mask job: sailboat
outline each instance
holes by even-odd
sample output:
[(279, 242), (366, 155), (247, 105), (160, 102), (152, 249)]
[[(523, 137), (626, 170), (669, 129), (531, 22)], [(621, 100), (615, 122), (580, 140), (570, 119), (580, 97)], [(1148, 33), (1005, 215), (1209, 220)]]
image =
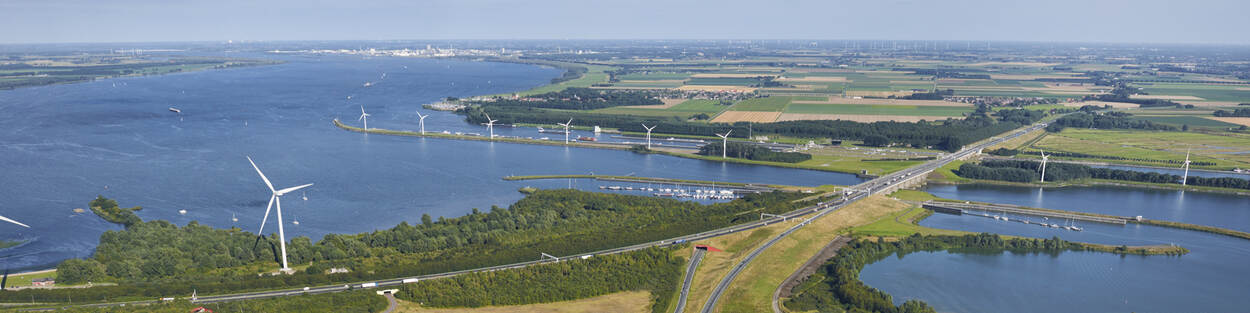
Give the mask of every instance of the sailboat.
[(235, 213), (232, 213), (232, 219), (231, 217), (232, 222), (237, 222), (238, 220), (236, 216), (235, 217)]
[(302, 193), (302, 200), (306, 201), (308, 200), (308, 196), (307, 198), (306, 193)]

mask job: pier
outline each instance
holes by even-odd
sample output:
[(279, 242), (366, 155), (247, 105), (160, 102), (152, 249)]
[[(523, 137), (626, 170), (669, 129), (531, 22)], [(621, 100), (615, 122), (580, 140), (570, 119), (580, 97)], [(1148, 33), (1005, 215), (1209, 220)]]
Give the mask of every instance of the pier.
[(1068, 220), (1124, 225), (1131, 219), (1127, 217), (1097, 216), (1092, 215), (1076, 214), (1018, 206), (1001, 204), (963, 203), (939, 201), (927, 201), (921, 204), (923, 208), (932, 210), (938, 213), (979, 215), (975, 212), (980, 212), (988, 214), (994, 212), (1010, 213)]

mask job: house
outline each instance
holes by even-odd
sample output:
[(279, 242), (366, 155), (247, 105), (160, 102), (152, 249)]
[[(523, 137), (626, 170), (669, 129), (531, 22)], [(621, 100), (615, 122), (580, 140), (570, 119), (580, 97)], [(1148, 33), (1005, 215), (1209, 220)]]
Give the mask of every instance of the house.
[(351, 271), (346, 268), (331, 268), (329, 271), (330, 274), (341, 273), (346, 273)]
[(33, 280), (32, 281), (32, 285), (38, 287), (42, 287), (53, 286), (55, 282), (53, 278), (49, 277), (45, 277), (43, 278), (37, 278)]

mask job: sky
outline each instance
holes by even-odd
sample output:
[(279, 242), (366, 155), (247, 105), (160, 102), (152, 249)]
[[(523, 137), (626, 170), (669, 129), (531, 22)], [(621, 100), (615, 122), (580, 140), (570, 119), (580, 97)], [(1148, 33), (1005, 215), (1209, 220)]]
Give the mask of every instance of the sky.
[(1078, 42), (1188, 43), (1250, 44), (1250, 0), (867, 0), (636, 0), (614, 1), (576, 0), (99, 0), (0, 0), (0, 44), (19, 43), (299, 40), (541, 39), (813, 39), (968, 40)]

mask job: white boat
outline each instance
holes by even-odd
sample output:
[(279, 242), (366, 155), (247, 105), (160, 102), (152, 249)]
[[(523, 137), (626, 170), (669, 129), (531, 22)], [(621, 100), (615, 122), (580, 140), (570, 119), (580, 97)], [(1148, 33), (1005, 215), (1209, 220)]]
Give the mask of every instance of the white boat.
[(181, 113), (181, 110), (177, 108), (173, 107), (169, 107), (168, 110), (175, 113)]
[(238, 220), (234, 213), (232, 213), (232, 219), (231, 217), (232, 222), (237, 222)]
[(178, 212), (179, 214), (184, 215), (188, 212), (184, 209), (180, 209)]
[(371, 82), (367, 82), (363, 84), (363, 87), (370, 87), (374, 84)]

